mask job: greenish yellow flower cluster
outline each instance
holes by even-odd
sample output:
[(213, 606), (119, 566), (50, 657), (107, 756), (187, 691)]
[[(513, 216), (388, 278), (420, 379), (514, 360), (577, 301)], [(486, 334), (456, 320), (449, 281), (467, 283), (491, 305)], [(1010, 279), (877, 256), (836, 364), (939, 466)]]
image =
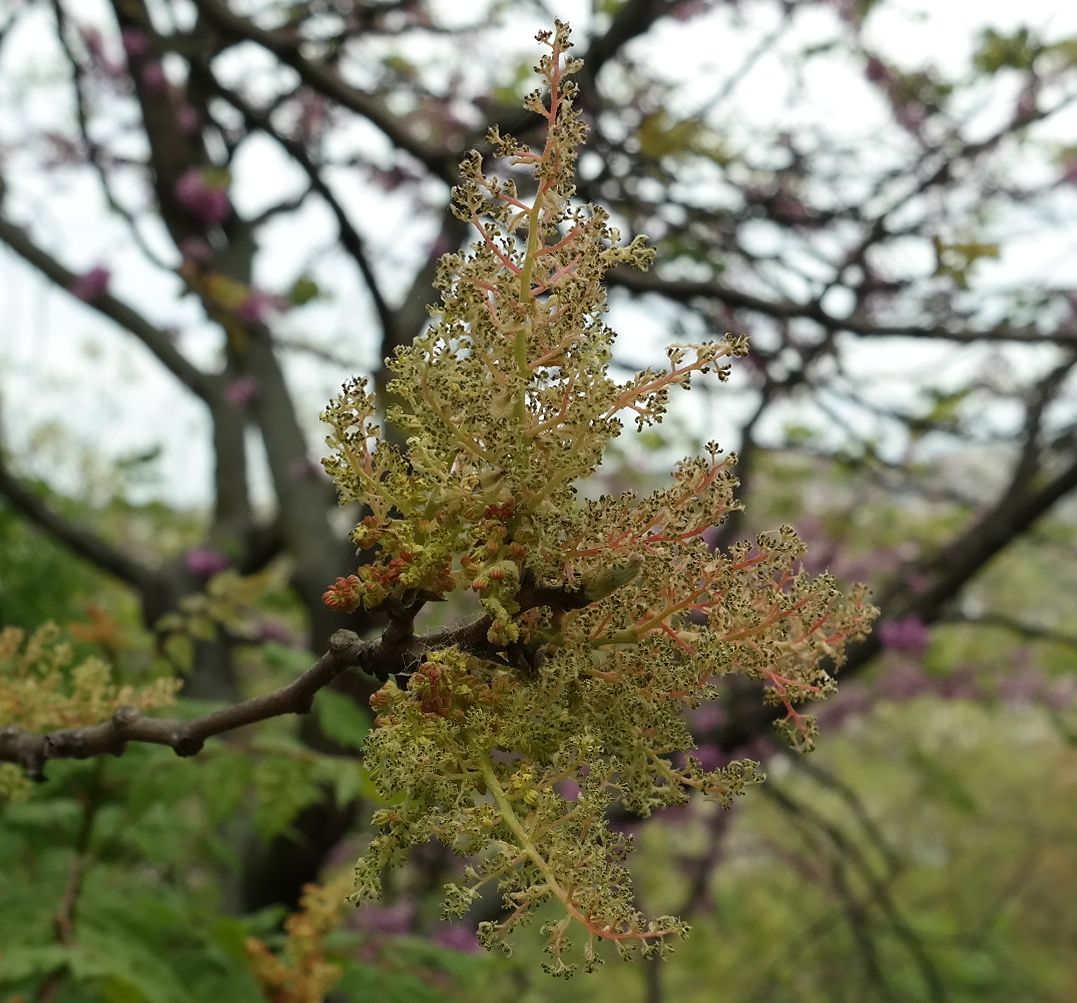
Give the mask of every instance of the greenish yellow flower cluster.
[(358, 900), (380, 895), (382, 871), (426, 840), (439, 839), (472, 860), (460, 881), (447, 887), (445, 913), (464, 915), (486, 885), (497, 885), (505, 906), (504, 918), (480, 926), (483, 943), (505, 947), (508, 935), (552, 900), (559, 914), (545, 926), (552, 973), (568, 974), (570, 939), (582, 936), (582, 961), (593, 968), (601, 941), (613, 942), (623, 955), (663, 955), (687, 927), (671, 916), (648, 921), (635, 907), (624, 863), (631, 840), (608, 829), (605, 813), (616, 803), (644, 816), (698, 793), (726, 805), (763, 775), (750, 760), (706, 772), (689, 754), (694, 742), (683, 713), (715, 697), (717, 680), (736, 672), (760, 681), (788, 713), (784, 726), (800, 746), (810, 744), (812, 725), (794, 706), (834, 688), (824, 664), (839, 665), (846, 640), (864, 635), (874, 613), (860, 590), (845, 598), (828, 576), (812, 578), (796, 568), (804, 548), (789, 527), (723, 554), (711, 551), (702, 535), (735, 507), (733, 460), (711, 443), (704, 457), (682, 461), (667, 487), (643, 499), (630, 494), (580, 503), (574, 484), (593, 473), (627, 413), (640, 428), (663, 419), (669, 390), (710, 371), (725, 380), (730, 359), (748, 351), (743, 337), (669, 348), (667, 370), (646, 370), (619, 384), (608, 375), (614, 334), (606, 324), (605, 273), (616, 264), (648, 267), (652, 254), (639, 236), (624, 246), (604, 209), (574, 201), (574, 162), (586, 130), (573, 104), (580, 61), (568, 58), (569, 28), (561, 23), (537, 37), (546, 49), (536, 69), (546, 85), (524, 103), (547, 124), (540, 151), (491, 132), (493, 150), (513, 168), (530, 168), (535, 182), (522, 194), (514, 181), (485, 175), (477, 152), (463, 160), (454, 213), (474, 226), (479, 238), (468, 253), (443, 256), (436, 281), (442, 296), (426, 332), (392, 358), (390, 421), (407, 437), (403, 449), (386, 441), (365, 380), (351, 381), (325, 412), (332, 454), (325, 462), (345, 502), (361, 502), (369, 510), (353, 537), (374, 558), (326, 594), (336, 607), (408, 610), (455, 592), (473, 592), (486, 615), (484, 635), (425, 652), (404, 686), (392, 677), (371, 701), (379, 716), (365, 746), (366, 763), (387, 805), (374, 818), (378, 832), (358, 866)]

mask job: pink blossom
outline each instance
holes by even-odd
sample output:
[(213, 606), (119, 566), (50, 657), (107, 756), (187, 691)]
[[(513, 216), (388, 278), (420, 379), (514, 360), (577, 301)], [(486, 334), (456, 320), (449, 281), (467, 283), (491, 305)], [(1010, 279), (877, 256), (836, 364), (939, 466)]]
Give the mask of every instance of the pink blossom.
[(76, 277), (69, 286), (69, 290), (73, 296), (87, 303), (91, 303), (97, 300), (106, 293), (111, 277), (110, 270), (102, 266), (95, 266), (86, 272)]
[(174, 191), (177, 199), (183, 207), (201, 222), (208, 225), (218, 225), (228, 218), (232, 211), (230, 200), (223, 185), (211, 184), (208, 180), (205, 172), (197, 168), (190, 168), (177, 180)]
[(257, 381), (253, 377), (243, 376), (229, 383), (224, 392), (228, 401), (236, 407), (244, 407), (256, 396), (258, 389)]
[(878, 629), (879, 638), (883, 646), (893, 651), (922, 657), (928, 646), (929, 640), (929, 630), (920, 618), (914, 614), (900, 619), (883, 622)]
[(184, 556), (184, 565), (187, 571), (193, 576), (206, 579), (227, 569), (230, 563), (226, 556), (211, 547), (200, 547), (188, 550)]

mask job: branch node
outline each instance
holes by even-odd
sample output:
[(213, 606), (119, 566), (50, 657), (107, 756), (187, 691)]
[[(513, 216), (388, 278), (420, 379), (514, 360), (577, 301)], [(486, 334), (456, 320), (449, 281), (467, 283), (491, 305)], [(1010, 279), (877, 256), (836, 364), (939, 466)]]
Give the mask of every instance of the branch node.
[(141, 712), (135, 707), (128, 705), (122, 705), (114, 710), (112, 717), (112, 721), (120, 735), (124, 733), (142, 717)]
[(182, 734), (178, 732), (174, 732), (171, 737), (170, 743), (176, 755), (180, 757), (189, 757), (198, 753), (202, 748), (204, 744), (204, 740), (191, 734)]
[(333, 633), (329, 641), (329, 647), (335, 653), (342, 653), (353, 646), (358, 644), (360, 640), (358, 635), (354, 632), (346, 629), (339, 629)]

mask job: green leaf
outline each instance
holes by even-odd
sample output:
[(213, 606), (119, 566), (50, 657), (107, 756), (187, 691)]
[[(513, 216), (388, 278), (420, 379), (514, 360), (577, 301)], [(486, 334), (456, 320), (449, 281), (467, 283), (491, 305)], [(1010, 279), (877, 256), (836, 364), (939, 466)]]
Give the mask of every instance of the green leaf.
[(0, 985), (17, 980), (24, 980), (46, 975), (69, 964), (70, 952), (68, 948), (58, 945), (34, 946), (23, 945), (0, 949)]
[(343, 746), (358, 749), (371, 727), (370, 717), (360, 709), (353, 699), (343, 694), (323, 688), (317, 695), (314, 702), (314, 712), (322, 729), (330, 739)]

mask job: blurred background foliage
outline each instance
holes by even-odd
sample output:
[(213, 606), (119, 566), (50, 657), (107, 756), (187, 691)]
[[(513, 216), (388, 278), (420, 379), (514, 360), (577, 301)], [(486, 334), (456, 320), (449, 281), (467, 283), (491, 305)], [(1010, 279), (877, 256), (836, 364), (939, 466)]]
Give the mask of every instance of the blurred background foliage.
[(809, 542), (809, 566), (874, 586), (883, 618), (821, 714), (820, 748), (807, 759), (782, 750), (737, 690), (693, 723), (707, 765), (745, 754), (763, 760), (770, 779), (729, 813), (697, 805), (643, 823), (618, 817), (639, 844), (633, 865), (645, 911), (681, 911), (694, 936), (662, 965), (608, 963), (596, 975), (561, 984), (541, 975), (537, 930), (508, 959), (479, 954), (469, 926), (441, 924), (435, 903), (459, 861), (434, 846), (393, 876), (387, 902), (334, 917), (325, 903), (300, 901), (304, 882), (345, 883), (374, 804), (357, 749), (369, 725), (362, 679), (320, 694), (309, 722), (278, 720), (224, 738), (182, 763), (164, 749), (131, 748), (122, 758), (50, 764), (47, 782), (0, 808), (0, 998), (9, 1001), (518, 1000), (937, 1001), (1065, 1003), (1077, 997), (1077, 616), (1074, 222), (1077, 218), (1077, 29), (1065, 4), (978, 11), (889, 0), (604, 0), (600, 3), (243, 2), (0, 2), (0, 234), (9, 325), (0, 334), (0, 626), (60, 625), (80, 656), (100, 655), (128, 682), (167, 670), (188, 680), (177, 714), (187, 715), (288, 682), (311, 663), (338, 622), (319, 602), (322, 589), (355, 563), (329, 489), (317, 473), (317, 410), (347, 374), (383, 375), (379, 361), (421, 328), (436, 257), (465, 238), (444, 211), (456, 161), (493, 120), (525, 131), (533, 33), (555, 13), (572, 18), (589, 71), (581, 99), (594, 133), (581, 167), (581, 194), (608, 205), (625, 231), (650, 233), (660, 254), (654, 273), (614, 276), (611, 323), (625, 335), (615, 367), (654, 364), (667, 341), (744, 330), (755, 348), (729, 385), (692, 395), (659, 430), (619, 439), (589, 493), (654, 487), (677, 459), (716, 437), (740, 451), (745, 511), (713, 534), (720, 546), (789, 520)]

